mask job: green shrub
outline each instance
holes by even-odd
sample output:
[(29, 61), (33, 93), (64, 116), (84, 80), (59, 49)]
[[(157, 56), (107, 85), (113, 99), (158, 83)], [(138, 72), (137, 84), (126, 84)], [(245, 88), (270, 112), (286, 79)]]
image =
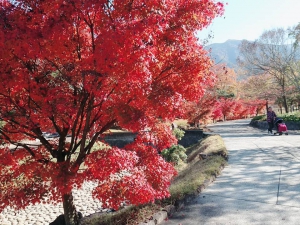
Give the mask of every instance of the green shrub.
[(171, 162), (175, 164), (176, 165), (178, 165), (180, 161), (186, 161), (187, 157), (186, 152), (185, 154), (186, 150), (182, 145), (173, 145), (173, 146), (169, 148), (162, 151), (162, 156), (167, 162)]
[(184, 131), (178, 128), (175, 128), (173, 131), (173, 133), (177, 140), (181, 140), (185, 133)]
[[(300, 122), (300, 115), (299, 113), (295, 113), (291, 114), (292, 113), (288, 113), (286, 114), (277, 114), (277, 117), (281, 118), (285, 121)], [(258, 116), (255, 116), (252, 120), (262, 121), (266, 121), (266, 115), (262, 115)]]
[(300, 117), (296, 115), (283, 115), (281, 118), (285, 121), (289, 121), (300, 122)]
[(253, 120), (262, 121), (266, 121), (266, 115), (258, 115), (260, 116), (256, 116), (251, 119)]

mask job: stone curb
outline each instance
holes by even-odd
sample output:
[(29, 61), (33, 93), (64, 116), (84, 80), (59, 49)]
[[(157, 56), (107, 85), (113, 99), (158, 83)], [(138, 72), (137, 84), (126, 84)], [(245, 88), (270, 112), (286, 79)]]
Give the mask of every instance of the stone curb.
[(221, 172), (225, 167), (225, 165), (221, 165), (216, 173), (210, 178), (204, 181), (204, 183), (200, 186), (199, 187), (195, 193), (187, 195), (182, 199), (178, 200), (175, 201), (174, 205), (169, 205), (165, 207), (165, 208), (158, 212), (153, 215), (152, 218), (144, 222), (139, 223), (138, 225), (158, 225), (160, 224), (175, 213), (185, 207), (185, 205), (194, 200), (196, 196), (209, 186), (212, 183), (216, 180), (217, 176), (221, 174)]

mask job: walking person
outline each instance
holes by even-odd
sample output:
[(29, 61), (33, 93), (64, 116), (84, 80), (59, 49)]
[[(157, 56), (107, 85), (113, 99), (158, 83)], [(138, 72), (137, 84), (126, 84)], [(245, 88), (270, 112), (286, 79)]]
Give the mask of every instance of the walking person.
[(272, 109), (272, 107), (268, 107), (267, 116), (267, 120), (269, 128), (268, 129), (268, 134), (270, 131), (271, 135), (273, 132), (272, 130), (274, 126), (274, 122), (276, 117), (277, 117), (275, 113)]

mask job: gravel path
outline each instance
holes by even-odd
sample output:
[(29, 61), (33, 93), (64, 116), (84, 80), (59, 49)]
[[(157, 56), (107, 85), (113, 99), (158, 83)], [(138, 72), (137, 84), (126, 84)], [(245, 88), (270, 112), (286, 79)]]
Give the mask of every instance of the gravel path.
[[(57, 205), (47, 204), (38, 204), (29, 206), (23, 210), (14, 210), (7, 207), (0, 215), (0, 225), (47, 225), (56, 219), (56, 217), (63, 213), (62, 203)], [(92, 198), (91, 192), (95, 185), (94, 183), (90, 182), (86, 182), (81, 189), (74, 190), (73, 194), (74, 196), (74, 200), (77, 210), (81, 212), (83, 216), (87, 216), (96, 212), (102, 212), (102, 203), (98, 200)]]

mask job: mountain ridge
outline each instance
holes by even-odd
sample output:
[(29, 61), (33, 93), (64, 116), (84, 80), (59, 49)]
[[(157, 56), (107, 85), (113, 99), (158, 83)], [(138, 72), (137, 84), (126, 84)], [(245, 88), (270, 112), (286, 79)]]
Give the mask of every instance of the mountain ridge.
[(239, 46), (243, 40), (238, 40), (230, 39), (222, 43), (213, 43), (208, 45), (204, 47), (208, 52), (209, 50), (209, 55), (215, 62), (217, 64), (223, 63), (227, 65), (228, 67), (233, 68), (237, 68), (237, 58), (239, 55)]

